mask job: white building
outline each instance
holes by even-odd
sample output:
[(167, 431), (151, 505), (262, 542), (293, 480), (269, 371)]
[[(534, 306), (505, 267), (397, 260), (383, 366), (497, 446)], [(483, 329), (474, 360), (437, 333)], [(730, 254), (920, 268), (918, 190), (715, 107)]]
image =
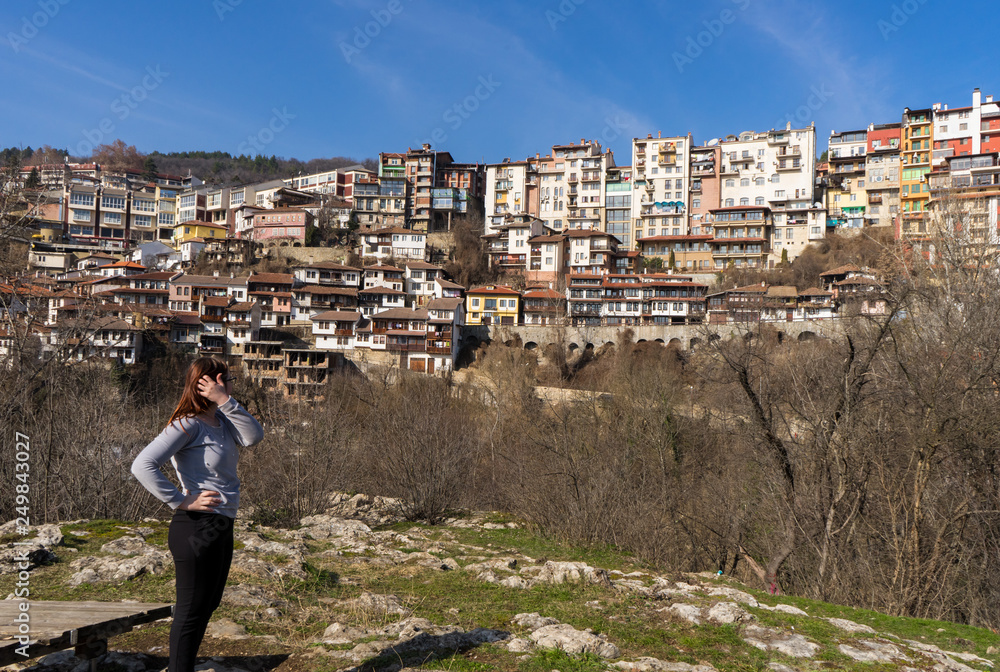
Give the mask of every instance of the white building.
[(736, 137), (731, 136), (720, 143), (722, 159), (720, 201), (723, 208), (753, 206), (770, 208), (773, 224), (768, 266), (772, 266), (781, 261), (782, 249), (787, 250), (789, 261), (797, 257), (808, 243), (825, 238), (825, 217), (822, 205), (817, 205), (815, 196), (816, 152), (816, 133), (814, 125), (792, 130), (790, 122), (785, 129), (758, 133), (747, 131)]
[(486, 210), (486, 234), (495, 233), (508, 215), (527, 214), (531, 211), (528, 189), (537, 190), (538, 178), (535, 167), (531, 161), (520, 161), (512, 162), (508, 159), (502, 163), (487, 165), (487, 177), (485, 206)]
[(632, 182), (631, 215), (635, 228), (635, 240), (638, 245), (643, 237), (689, 235), (690, 161), (692, 141), (690, 136), (660, 137), (655, 138), (650, 134), (645, 138), (634, 138), (632, 144)]

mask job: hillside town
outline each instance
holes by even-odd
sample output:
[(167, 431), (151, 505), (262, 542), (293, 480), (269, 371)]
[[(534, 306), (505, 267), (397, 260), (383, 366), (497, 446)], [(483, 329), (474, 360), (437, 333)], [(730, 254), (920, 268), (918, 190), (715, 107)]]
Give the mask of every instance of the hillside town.
[[(967, 107), (904, 108), (900, 119), (831, 134), (821, 162), (815, 126), (746, 132), (697, 144), (691, 135), (650, 134), (633, 140), (627, 166), (594, 139), (557, 145), (526, 159), (506, 158), (496, 164), (462, 163), (429, 145), (378, 155), (377, 171), (360, 166), (251, 184), (209, 186), (196, 177), (106, 169), (95, 162), (23, 166), (12, 185), (23, 192), (30, 243), (23, 271), (0, 284), (0, 307), (8, 319), (0, 337), (0, 355), (9, 356), (30, 335), (40, 357), (58, 352), (69, 360), (104, 356), (127, 365), (167, 349), (240, 358), (246, 373), (288, 396), (310, 397), (332, 369), (359, 358), (435, 375), (455, 370), (467, 330), (508, 326), (662, 326), (743, 322), (819, 320), (882, 310), (880, 278), (874, 270), (847, 265), (821, 273), (821, 286), (806, 287), (760, 284), (722, 289), (715, 276), (729, 269), (776, 269), (794, 262), (806, 248), (834, 234), (849, 236), (876, 229), (932, 259), (935, 235), (960, 229), (968, 244), (996, 245), (1000, 204), (1000, 104), (976, 89)], [(446, 272), (452, 230), (467, 222), (482, 222), (481, 244), (496, 282), (464, 287)], [(285, 268), (265, 264), (284, 258)]]

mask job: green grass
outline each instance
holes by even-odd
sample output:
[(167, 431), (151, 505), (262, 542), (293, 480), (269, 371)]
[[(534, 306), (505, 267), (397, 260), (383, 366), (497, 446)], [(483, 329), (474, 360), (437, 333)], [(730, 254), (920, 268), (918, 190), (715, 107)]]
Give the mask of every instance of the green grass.
[[(588, 583), (544, 584), (525, 590), (504, 587), (477, 580), (474, 573), (462, 570), (444, 571), (411, 563), (396, 565), (377, 563), (377, 554), (370, 550), (336, 557), (310, 556), (304, 566), (308, 578), (271, 580), (240, 575), (238, 580), (260, 586), (289, 603), (279, 618), (268, 618), (258, 609), (223, 604), (215, 616), (235, 619), (252, 635), (274, 635), (284, 645), (301, 652), (309, 651), (328, 625), (335, 621), (372, 630), (403, 620), (401, 615), (362, 612), (344, 602), (367, 592), (396, 595), (415, 615), (440, 625), (453, 624), (468, 630), (483, 626), (526, 638), (529, 631), (510, 622), (517, 613), (534, 612), (605, 636), (620, 648), (625, 659), (649, 656), (672, 662), (709, 663), (719, 670), (768, 672), (767, 663), (778, 661), (797, 669), (831, 669), (871, 672), (897, 670), (901, 665), (859, 664), (837, 650), (839, 643), (855, 644), (872, 636), (846, 632), (821, 619), (838, 617), (871, 626), (880, 633), (919, 641), (951, 651), (966, 651), (1000, 663), (998, 656), (986, 654), (989, 646), (1000, 648), (1000, 636), (987, 629), (930, 620), (903, 618), (791, 596), (773, 596), (722, 578), (711, 581), (750, 593), (764, 605), (788, 604), (808, 612), (809, 617), (747, 607), (760, 626), (798, 633), (823, 647), (814, 659), (798, 660), (759, 650), (743, 641), (740, 626), (693, 625), (661, 611), (671, 603)], [(56, 549), (57, 563), (32, 571), (32, 599), (173, 601), (172, 568), (160, 576), (143, 576), (120, 585), (94, 584), (70, 588), (65, 583), (71, 574), (70, 561), (86, 555), (102, 555), (102, 544), (130, 533), (121, 526), (154, 528), (149, 541), (165, 548), (167, 523), (131, 524), (120, 521), (95, 521), (63, 527), (65, 545)], [(526, 555), (538, 561), (580, 561), (595, 567), (658, 574), (610, 546), (577, 547), (523, 528), (503, 529), (450, 528), (406, 523), (380, 528), (405, 534), (414, 529), (445, 551), (433, 553), (441, 557)], [(593, 656), (573, 656), (557, 651), (539, 651), (526, 656), (509, 652), (502, 645), (485, 645), (461, 652), (445, 651), (401, 657), (387, 653), (363, 662), (359, 669), (375, 671), (383, 664), (397, 663), (458, 672), (483, 672), (494, 669), (515, 672), (596, 672), (608, 669), (608, 662)], [(308, 670), (331, 671), (356, 666), (350, 661), (319, 656), (310, 661)], [(144, 631), (145, 640), (124, 635), (120, 641), (166, 641), (166, 626), (158, 623)], [(425, 551), (416, 535), (391, 546), (406, 553)], [(692, 595), (682, 600), (703, 606), (727, 598)], [(312, 554), (335, 547), (330, 541), (306, 541)], [(13, 590), (14, 576), (0, 576), (0, 595)], [(288, 560), (281, 555), (253, 553), (257, 557), (274, 562)], [(248, 650), (267, 650), (263, 643), (246, 639)], [(89, 531), (90, 535), (80, 538), (67, 533), (72, 529)], [(354, 645), (324, 646), (329, 650), (346, 650)], [(282, 542), (281, 535), (270, 531), (266, 538)], [(508, 522), (505, 517), (496, 516), (496, 523)], [(482, 552), (461, 545), (482, 547)], [(599, 609), (586, 605), (596, 600)]]

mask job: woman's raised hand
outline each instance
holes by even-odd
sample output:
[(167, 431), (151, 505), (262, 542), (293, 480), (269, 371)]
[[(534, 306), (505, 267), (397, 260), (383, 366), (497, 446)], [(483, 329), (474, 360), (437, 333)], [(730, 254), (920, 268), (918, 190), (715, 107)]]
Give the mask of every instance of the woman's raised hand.
[(198, 381), (197, 385), (199, 394), (218, 405), (224, 404), (230, 397), (227, 388), (228, 379), (226, 374), (219, 373), (214, 381), (208, 374), (202, 376)]

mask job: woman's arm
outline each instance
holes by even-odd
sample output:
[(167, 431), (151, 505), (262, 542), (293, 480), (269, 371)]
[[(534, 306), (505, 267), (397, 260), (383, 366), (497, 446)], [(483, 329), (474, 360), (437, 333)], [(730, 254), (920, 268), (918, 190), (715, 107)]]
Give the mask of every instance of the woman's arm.
[(133, 462), (131, 472), (142, 485), (158, 499), (175, 509), (185, 500), (185, 495), (167, 479), (160, 470), (161, 466), (180, 450), (186, 446), (198, 431), (196, 422), (188, 421), (188, 427), (184, 427), (184, 420), (176, 420), (169, 425), (151, 442), (140, 452)]
[(237, 402), (232, 396), (218, 407), (223, 412), (234, 428), (238, 440), (242, 446), (249, 447), (261, 441), (265, 435), (263, 429), (258, 421)]

